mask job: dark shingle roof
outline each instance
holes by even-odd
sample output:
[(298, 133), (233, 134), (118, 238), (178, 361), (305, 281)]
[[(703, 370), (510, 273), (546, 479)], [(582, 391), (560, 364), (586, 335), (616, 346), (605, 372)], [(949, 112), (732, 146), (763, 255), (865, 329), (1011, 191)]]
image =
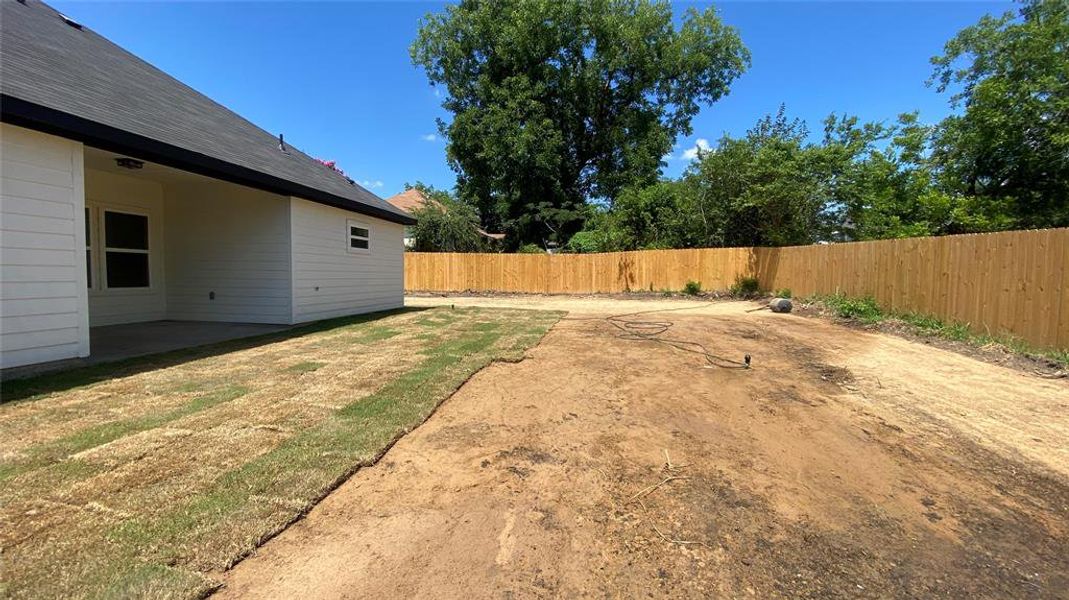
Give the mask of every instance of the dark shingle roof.
[(358, 185), (287, 144), (287, 152), (280, 152), (278, 138), (83, 26), (72, 25), (60, 13), (37, 0), (0, 0), (0, 89), (2, 120), (83, 141), (87, 144), (281, 194), (288, 194), (405, 224), (415, 222), (409, 216)]

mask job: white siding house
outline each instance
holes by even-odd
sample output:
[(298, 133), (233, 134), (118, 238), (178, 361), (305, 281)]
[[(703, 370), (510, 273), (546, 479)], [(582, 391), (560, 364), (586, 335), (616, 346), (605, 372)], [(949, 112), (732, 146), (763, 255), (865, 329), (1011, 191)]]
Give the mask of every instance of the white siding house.
[(403, 303), (403, 232), (414, 220), (349, 179), (130, 54), (83, 25), (73, 23), (39, 0), (0, 3), (0, 178), (0, 369), (93, 355), (94, 328), (166, 320), (241, 323), (291, 324), (400, 307)]
[[(404, 226), (377, 218), (363, 216), (296, 198), (291, 198), (293, 293), (293, 322), (303, 322), (350, 314), (354, 308), (367, 312), (397, 308), (403, 305), (403, 290)], [(369, 236), (351, 236), (352, 228), (366, 231)], [(354, 242), (358, 245), (368, 248), (353, 247)]]
[(183, 320), (226, 321), (268, 323), (292, 323), (292, 299), (289, 198), (224, 183), (205, 183), (169, 187), (166, 194), (165, 230), (167, 234), (167, 297), (169, 318)]

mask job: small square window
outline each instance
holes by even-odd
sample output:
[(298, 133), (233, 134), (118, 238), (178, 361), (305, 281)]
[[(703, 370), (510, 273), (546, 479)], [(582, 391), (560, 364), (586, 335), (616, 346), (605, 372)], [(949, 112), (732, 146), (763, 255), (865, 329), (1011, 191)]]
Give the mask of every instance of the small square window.
[(352, 221), (348, 221), (348, 236), (349, 240), (348, 247), (349, 251), (366, 251), (370, 249), (370, 228), (365, 224)]

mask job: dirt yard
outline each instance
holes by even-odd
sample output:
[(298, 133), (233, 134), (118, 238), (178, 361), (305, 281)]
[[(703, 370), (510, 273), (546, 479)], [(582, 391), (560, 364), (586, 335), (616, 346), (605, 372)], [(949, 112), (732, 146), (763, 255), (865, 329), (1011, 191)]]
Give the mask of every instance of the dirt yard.
[[(223, 598), (742, 597), (888, 598), (893, 597), (1065, 598), (1069, 589), (1069, 381), (1048, 380), (894, 337), (865, 333), (797, 316), (745, 311), (751, 304), (527, 298), (412, 298), (410, 303), (566, 310), (570, 312), (520, 364), (495, 364), (474, 376), (423, 425), (400, 440), (376, 466), (362, 470), (296, 523), (223, 576)], [(699, 308), (632, 317), (674, 323), (662, 337), (702, 342), (714, 354), (734, 361), (751, 354), (752, 370), (714, 368), (704, 357), (653, 342), (621, 339), (605, 315), (686, 306)]]

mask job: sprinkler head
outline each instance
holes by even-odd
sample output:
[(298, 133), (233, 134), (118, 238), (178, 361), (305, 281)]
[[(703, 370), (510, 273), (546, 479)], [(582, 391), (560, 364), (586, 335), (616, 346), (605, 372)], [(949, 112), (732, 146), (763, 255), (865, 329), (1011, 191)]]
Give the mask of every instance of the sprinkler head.
[(747, 369), (750, 368), (751, 362), (751, 355), (745, 353), (744, 358), (744, 362)]

